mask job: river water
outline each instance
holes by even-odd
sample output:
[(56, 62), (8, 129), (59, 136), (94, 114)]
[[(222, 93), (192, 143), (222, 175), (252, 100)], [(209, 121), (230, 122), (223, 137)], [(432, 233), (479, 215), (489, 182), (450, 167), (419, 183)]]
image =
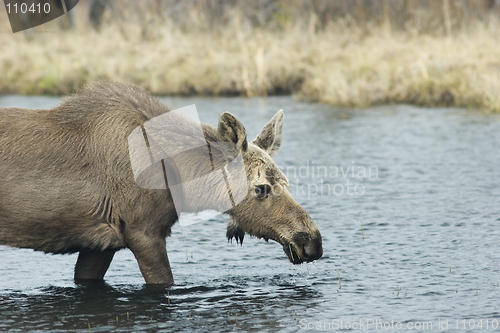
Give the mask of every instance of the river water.
[[(76, 255), (52, 255), (0, 246), (0, 331), (21, 332), (39, 331), (56, 332), (135, 332), (220, 331), (291, 332), (340, 328), (364, 331), (398, 331), (411, 329), (416, 332), (495, 331), (500, 323), (500, 116), (473, 113), (458, 109), (427, 109), (404, 105), (379, 107), (361, 110), (335, 109), (327, 106), (297, 102), (288, 97), (273, 97), (265, 99), (222, 98), (164, 98), (165, 102), (175, 108), (195, 103), (202, 121), (215, 124), (221, 112), (228, 111), (240, 117), (252, 139), (280, 107), (285, 110), (284, 141), (275, 161), (289, 177), (292, 195), (313, 217), (323, 236), (324, 256), (314, 263), (292, 266), (277, 243), (246, 237), (243, 246), (227, 242), (225, 235), (225, 215), (184, 215), (174, 227), (167, 248), (176, 284), (168, 289), (145, 286), (133, 255), (127, 249), (117, 253), (102, 285), (77, 286), (72, 279)], [(57, 98), (0, 96), (0, 106), (50, 107), (60, 102)]]

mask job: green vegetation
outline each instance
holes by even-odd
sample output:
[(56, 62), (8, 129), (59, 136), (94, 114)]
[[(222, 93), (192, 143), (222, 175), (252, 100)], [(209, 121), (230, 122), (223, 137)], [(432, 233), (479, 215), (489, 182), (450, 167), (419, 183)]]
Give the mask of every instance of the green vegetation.
[(0, 94), (69, 94), (85, 84), (102, 79), (123, 81), (138, 84), (159, 95), (227, 95), (260, 96), (275, 94), (292, 94), (298, 98), (340, 106), (363, 107), (376, 104), (407, 103), (428, 106), (454, 106), (483, 109), (492, 112), (500, 112), (500, 24), (498, 11), (487, 6), (488, 1), (369, 1), (272, 1), (254, 2), (234, 1), (227, 5), (213, 5), (209, 2), (184, 1), (175, 8), (173, 1), (160, 2), (146, 0), (141, 2), (123, 1), (104, 11), (102, 23), (91, 23), (88, 17), (88, 3), (79, 3), (73, 18), (73, 28), (63, 23), (64, 17), (25, 33), (9, 34), (8, 21), (0, 23), (0, 84)]

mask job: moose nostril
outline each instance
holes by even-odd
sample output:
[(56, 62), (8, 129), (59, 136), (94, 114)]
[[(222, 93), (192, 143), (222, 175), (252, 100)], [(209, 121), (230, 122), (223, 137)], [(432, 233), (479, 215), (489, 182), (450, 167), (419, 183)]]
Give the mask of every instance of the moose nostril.
[(310, 251), (309, 253), (303, 245), (302, 250), (302, 252), (305, 260), (308, 260), (309, 259), (311, 255), (310, 256)]
[[(314, 257), (316, 252), (315, 246), (311, 244), (306, 244), (308, 245), (303, 246), (303, 252), (306, 259), (310, 259)], [(312, 243), (311, 241), (310, 243)]]
[(294, 235), (294, 242), (298, 248), (302, 250), (303, 259), (309, 262), (321, 258), (323, 253), (322, 244), (322, 240), (320, 235), (307, 233), (303, 232), (299, 232)]
[(305, 244), (302, 249), (303, 251), (304, 256), (306, 260), (315, 260), (320, 259), (323, 253), (321, 243), (314, 240), (311, 240)]

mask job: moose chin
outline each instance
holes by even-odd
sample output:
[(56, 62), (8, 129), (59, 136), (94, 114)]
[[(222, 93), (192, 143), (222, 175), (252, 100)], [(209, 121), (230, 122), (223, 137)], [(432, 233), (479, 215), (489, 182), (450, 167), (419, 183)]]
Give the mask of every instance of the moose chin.
[[(231, 169), (236, 160), (241, 162), (239, 187), (232, 190), (232, 197), (239, 193), (241, 199), (229, 207), (220, 206), (220, 198), (228, 192), (227, 182), (215, 182), (210, 173), (205, 177), (195, 177), (201, 166), (200, 151), (192, 149), (180, 155), (174, 163), (182, 178), (192, 180), (183, 184), (176, 184), (165, 177), (162, 188), (139, 186), (129, 154), (131, 147), (129, 136), (148, 122), (171, 111), (166, 105), (137, 86), (110, 82), (102, 82), (91, 85), (64, 99), (58, 107), (45, 110), (32, 110), (16, 108), (0, 108), (0, 244), (58, 254), (79, 252), (75, 270), (75, 281), (82, 282), (103, 279), (116, 251), (128, 247), (133, 253), (147, 284), (170, 284), (174, 282), (166, 250), (166, 237), (170, 236), (172, 227), (181, 212), (195, 212), (219, 207), (219, 211), (229, 214), (226, 238), (242, 243), (245, 234), (273, 240), (281, 244), (285, 253), (294, 265), (319, 259), (323, 254), (321, 234), (310, 216), (290, 195), (288, 180), (272, 159), (281, 146), (282, 138), (283, 112), (279, 110), (255, 139), (249, 143), (243, 124), (229, 112), (221, 113), (217, 127), (201, 123), (202, 143), (210, 148), (210, 159), (212, 170), (223, 170), (226, 181), (232, 181)], [(202, 196), (188, 195), (190, 188), (212, 188), (208, 199), (199, 200)], [(156, 174), (165, 176), (173, 165), (165, 159), (159, 164), (163, 171)], [(180, 126), (187, 132), (197, 129), (185, 118)], [(181, 206), (175, 200), (178, 187), (185, 195)], [(182, 146), (182, 139), (169, 144)]]

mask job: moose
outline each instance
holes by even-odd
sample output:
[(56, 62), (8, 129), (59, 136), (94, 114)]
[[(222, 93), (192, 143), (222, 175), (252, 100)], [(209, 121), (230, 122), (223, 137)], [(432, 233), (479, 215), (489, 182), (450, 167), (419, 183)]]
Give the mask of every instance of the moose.
[[(16, 108), (0, 108), (0, 245), (32, 249), (54, 254), (79, 253), (74, 274), (75, 282), (102, 281), (116, 251), (127, 248), (133, 252), (146, 284), (174, 284), (166, 247), (166, 237), (170, 236), (172, 226), (178, 219), (170, 188), (149, 189), (138, 186), (134, 178), (129, 155), (128, 137), (132, 131), (149, 120), (171, 111), (166, 105), (143, 89), (134, 85), (114, 82), (99, 82), (83, 88), (72, 96), (63, 98), (59, 106), (44, 110), (35, 110)], [(229, 214), (226, 238), (243, 242), (244, 233), (280, 243), (286, 255), (293, 264), (318, 260), (323, 254), (321, 234), (310, 216), (290, 195), (288, 180), (272, 159), (282, 144), (283, 113), (280, 109), (252, 142), (248, 142), (245, 127), (235, 116), (227, 112), (220, 114), (218, 128), (202, 123), (203, 136), (207, 144), (228, 143), (233, 145), (242, 158), (246, 176), (245, 193), (243, 200), (223, 213)], [(198, 163), (195, 154), (188, 154), (182, 159), (183, 169), (189, 170)], [(231, 161), (230, 153), (222, 149), (217, 156), (223, 167)], [(194, 212), (204, 207), (186, 204), (183, 211)], [(222, 191), (223, 186), (214, 190)]]

